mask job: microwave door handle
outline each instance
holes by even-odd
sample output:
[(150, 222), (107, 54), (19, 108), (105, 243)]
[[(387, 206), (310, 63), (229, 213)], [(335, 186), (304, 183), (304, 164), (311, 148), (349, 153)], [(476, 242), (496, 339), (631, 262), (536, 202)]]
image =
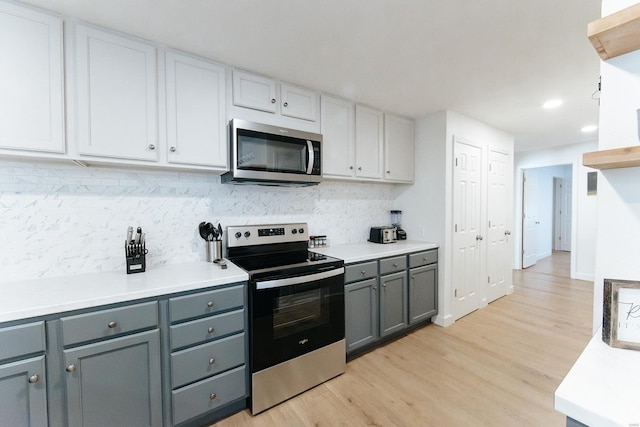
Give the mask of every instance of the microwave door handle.
[(339, 268), (324, 272), (307, 275), (293, 277), (280, 279), (261, 281), (256, 281), (256, 290), (275, 288), (300, 284), (303, 284), (336, 276), (343, 274), (345, 270), (343, 266)]
[(313, 170), (314, 160), (314, 154), (313, 145), (311, 141), (307, 139), (308, 160), (306, 174), (311, 175)]

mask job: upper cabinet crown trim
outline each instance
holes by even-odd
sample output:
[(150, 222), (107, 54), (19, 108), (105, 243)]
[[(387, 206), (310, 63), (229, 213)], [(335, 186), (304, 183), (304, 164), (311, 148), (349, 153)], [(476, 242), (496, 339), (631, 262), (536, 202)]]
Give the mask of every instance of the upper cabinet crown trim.
[(640, 3), (639, 3), (592, 22), (588, 26), (588, 37), (600, 57), (605, 60), (634, 51), (640, 48)]

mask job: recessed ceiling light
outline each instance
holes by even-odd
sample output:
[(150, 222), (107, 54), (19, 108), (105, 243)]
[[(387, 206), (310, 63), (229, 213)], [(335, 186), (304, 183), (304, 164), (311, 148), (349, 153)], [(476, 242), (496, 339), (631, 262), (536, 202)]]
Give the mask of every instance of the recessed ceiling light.
[(581, 131), (585, 133), (592, 132), (598, 129), (596, 125), (587, 125), (582, 128)]
[(546, 109), (551, 109), (559, 107), (561, 104), (562, 106), (563, 101), (559, 99), (555, 99), (547, 101), (543, 104), (543, 108)]

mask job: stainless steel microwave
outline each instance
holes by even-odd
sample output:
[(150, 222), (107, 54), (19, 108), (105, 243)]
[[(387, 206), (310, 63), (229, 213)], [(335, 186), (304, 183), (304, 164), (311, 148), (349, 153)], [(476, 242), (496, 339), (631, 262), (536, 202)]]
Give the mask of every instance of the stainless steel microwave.
[(305, 186), (316, 185), (321, 181), (322, 175), (321, 158), (322, 135), (313, 133), (267, 125), (236, 119), (232, 119), (229, 124), (230, 146), (230, 170), (222, 175), (221, 182), (226, 183), (272, 185)]

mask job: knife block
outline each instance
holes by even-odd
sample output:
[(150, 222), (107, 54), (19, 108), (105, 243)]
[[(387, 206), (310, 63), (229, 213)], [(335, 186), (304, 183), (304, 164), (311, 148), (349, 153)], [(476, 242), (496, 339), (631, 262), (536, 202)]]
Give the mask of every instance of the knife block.
[(147, 251), (144, 243), (140, 245), (129, 244), (125, 243), (126, 272), (128, 274), (144, 272), (146, 269), (146, 257)]

